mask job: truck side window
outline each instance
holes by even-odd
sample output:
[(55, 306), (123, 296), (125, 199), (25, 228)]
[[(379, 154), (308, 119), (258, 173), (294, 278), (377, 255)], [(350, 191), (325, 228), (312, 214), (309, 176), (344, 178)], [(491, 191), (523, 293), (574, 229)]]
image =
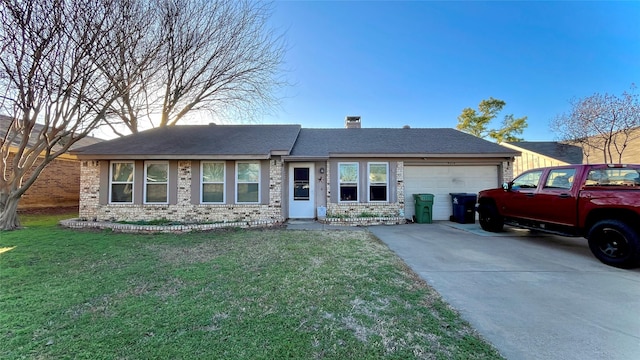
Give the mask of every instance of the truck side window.
[(585, 183), (586, 186), (596, 186), (608, 183), (608, 177), (605, 171), (600, 169), (594, 169), (596, 170), (591, 170), (588, 174), (587, 179)]
[(640, 175), (637, 171), (633, 171), (628, 173), (624, 175), (624, 183), (622, 184), (629, 186), (640, 186)]
[(611, 168), (607, 169), (599, 169), (591, 170), (588, 175), (585, 184), (587, 186), (640, 186), (640, 174), (637, 169), (631, 168)]
[(512, 185), (512, 190), (527, 189), (534, 189), (538, 186), (540, 178), (542, 174), (542, 170), (538, 171), (533, 171), (524, 173), (519, 176), (513, 180)]
[(550, 171), (545, 184), (545, 188), (552, 189), (571, 189), (575, 173), (575, 169), (558, 169), (556, 170), (552, 170)]

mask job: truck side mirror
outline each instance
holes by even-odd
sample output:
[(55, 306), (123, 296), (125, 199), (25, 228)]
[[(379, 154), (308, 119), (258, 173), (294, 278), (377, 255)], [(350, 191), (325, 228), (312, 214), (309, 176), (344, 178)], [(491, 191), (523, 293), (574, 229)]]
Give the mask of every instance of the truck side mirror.
[(502, 184), (502, 188), (506, 191), (512, 190), (511, 189), (511, 185), (513, 185), (509, 182), (505, 182)]

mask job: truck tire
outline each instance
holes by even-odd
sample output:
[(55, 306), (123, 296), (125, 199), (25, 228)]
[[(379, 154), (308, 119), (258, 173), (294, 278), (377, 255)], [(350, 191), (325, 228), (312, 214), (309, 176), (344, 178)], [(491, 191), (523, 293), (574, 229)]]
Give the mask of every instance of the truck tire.
[(504, 222), (503, 218), (499, 214), (494, 204), (481, 204), (478, 209), (479, 217), (479, 222), (483, 230), (490, 232), (499, 232), (503, 230)]
[(612, 266), (622, 268), (631, 268), (640, 265), (640, 239), (638, 234), (635, 229), (620, 220), (606, 219), (598, 222), (593, 225), (589, 231), (587, 237), (591, 253), (603, 263)]

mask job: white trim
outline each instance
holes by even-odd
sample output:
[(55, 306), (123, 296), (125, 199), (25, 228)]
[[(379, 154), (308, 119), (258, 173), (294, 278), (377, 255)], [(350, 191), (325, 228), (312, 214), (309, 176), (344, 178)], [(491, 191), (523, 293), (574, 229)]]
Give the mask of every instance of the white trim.
[[(222, 161), (200, 161), (200, 185), (199, 189), (200, 193), (200, 204), (226, 204), (226, 162)], [(223, 188), (223, 197), (222, 202), (205, 202), (203, 199), (204, 195), (204, 191), (203, 186), (206, 184), (222, 184)], [(222, 183), (218, 182), (204, 182), (204, 171), (203, 169), (205, 164), (221, 164), (223, 167), (223, 178)]]
[[(235, 204), (261, 204), (261, 163), (258, 161), (236, 161), (235, 166), (235, 185), (234, 189), (235, 197)], [(238, 186), (241, 184), (257, 184), (258, 188), (257, 190), (258, 198), (256, 202), (238, 202)], [(254, 164), (258, 166), (258, 172), (257, 176), (258, 178), (257, 182), (240, 182), (238, 178), (239, 173), (238, 168), (239, 164)]]
[[(152, 204), (150, 205), (160, 204), (160, 205), (169, 203), (169, 163), (166, 161), (144, 161), (144, 167), (143, 190), (143, 204)], [(159, 182), (147, 183), (147, 171), (148, 165), (155, 165), (166, 165), (167, 173), (167, 178), (165, 182)], [(162, 202), (153, 202), (147, 201), (147, 184), (156, 185), (166, 185), (166, 201)]]
[[(133, 204), (135, 197), (135, 189), (134, 185), (135, 179), (135, 162), (131, 161), (110, 161), (109, 166), (109, 185), (108, 204)], [(131, 184), (131, 202), (112, 202), (112, 188), (114, 184)], [(132, 177), (131, 181), (119, 181), (113, 182), (113, 164), (121, 164), (119, 163), (126, 164), (132, 164)]]
[[(359, 172), (360, 164), (357, 162), (339, 162), (337, 165), (337, 173), (338, 190), (337, 199), (339, 203), (359, 203), (359, 193), (360, 187), (359, 180), (360, 182)], [(356, 169), (356, 178), (355, 182), (356, 190), (356, 200), (346, 200), (348, 201), (341, 200), (341, 187), (342, 183), (340, 177), (340, 169), (341, 165), (355, 165)], [(347, 184), (353, 184), (351, 183), (344, 183)]]
[[(375, 203), (389, 203), (389, 162), (368, 162), (367, 165), (367, 201)], [(386, 192), (385, 196), (386, 200), (371, 200), (371, 193), (370, 189), (372, 184), (371, 181), (371, 175), (370, 177), (371, 172), (370, 167), (372, 165), (384, 165), (386, 169), (386, 174), (385, 172), (386, 177), (384, 185), (385, 185)], [(375, 185), (382, 185), (382, 183), (372, 183)]]

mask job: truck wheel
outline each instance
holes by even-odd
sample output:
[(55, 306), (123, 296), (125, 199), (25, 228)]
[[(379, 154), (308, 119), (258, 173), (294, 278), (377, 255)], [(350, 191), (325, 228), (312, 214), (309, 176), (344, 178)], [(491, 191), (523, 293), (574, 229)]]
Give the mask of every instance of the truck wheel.
[(483, 204), (478, 208), (479, 218), (479, 222), (483, 230), (491, 232), (499, 232), (503, 230), (504, 223), (503, 219), (499, 214), (494, 204)]
[(640, 240), (636, 231), (624, 222), (617, 220), (608, 219), (597, 222), (589, 231), (587, 237), (590, 249), (596, 258), (597, 258), (603, 263), (612, 266), (622, 268), (631, 268), (639, 265), (640, 259)]

